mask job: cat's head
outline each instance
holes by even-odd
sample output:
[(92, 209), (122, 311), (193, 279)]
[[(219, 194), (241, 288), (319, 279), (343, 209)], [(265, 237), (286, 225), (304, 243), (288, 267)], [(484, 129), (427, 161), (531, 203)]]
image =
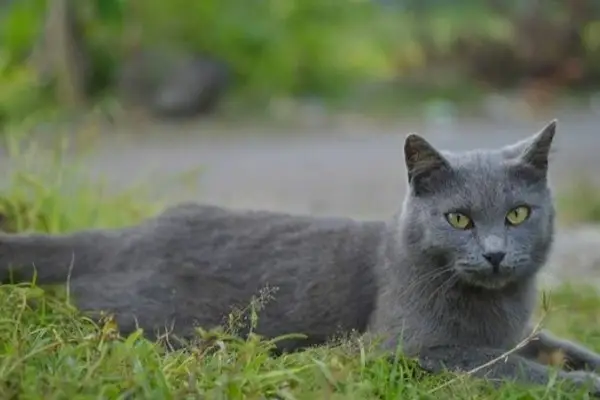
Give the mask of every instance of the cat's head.
[(409, 183), (409, 190), (403, 206), (402, 217), (403, 240), (412, 254), (421, 254), (430, 264), (422, 267), (438, 269), (449, 268), (463, 283), (492, 289), (501, 288), (512, 282), (535, 275), (545, 262), (552, 243), (554, 222), (554, 211), (552, 198), (548, 183), (548, 158), (556, 128), (556, 120), (532, 137), (504, 148), (453, 153), (438, 151), (422, 137), (412, 134), (406, 138), (404, 151)]

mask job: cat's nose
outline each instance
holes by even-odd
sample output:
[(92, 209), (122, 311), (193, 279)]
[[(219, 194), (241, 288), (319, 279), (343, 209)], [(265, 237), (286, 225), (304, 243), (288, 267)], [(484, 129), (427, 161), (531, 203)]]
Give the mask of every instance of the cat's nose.
[(498, 251), (496, 252), (488, 252), (483, 254), (483, 257), (491, 264), (494, 269), (494, 271), (497, 271), (506, 254), (505, 252)]

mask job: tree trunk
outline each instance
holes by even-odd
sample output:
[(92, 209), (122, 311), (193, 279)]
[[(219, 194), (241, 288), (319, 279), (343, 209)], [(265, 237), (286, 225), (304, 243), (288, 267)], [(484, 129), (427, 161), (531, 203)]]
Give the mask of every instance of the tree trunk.
[(75, 4), (73, 0), (50, 0), (48, 4), (47, 14), (41, 36), (33, 52), (31, 62), (42, 80), (55, 82), (56, 98), (61, 106), (73, 109), (86, 105), (89, 73), (89, 61), (83, 43), (81, 30), (76, 19)]

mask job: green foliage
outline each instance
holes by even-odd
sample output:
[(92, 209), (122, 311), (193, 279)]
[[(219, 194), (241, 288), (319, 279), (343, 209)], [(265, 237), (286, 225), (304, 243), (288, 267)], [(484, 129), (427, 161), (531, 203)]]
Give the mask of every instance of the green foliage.
[[(331, 0), (327, 2), (312, 0), (271, 0), (248, 3), (242, 0), (214, 0), (195, 2), (176, 0), (169, 2), (159, 1), (93, 0), (77, 4), (92, 59), (95, 90), (109, 86), (125, 55), (132, 33), (136, 36), (136, 28), (141, 30), (141, 42), (151, 48), (162, 47), (173, 48), (209, 54), (229, 64), (239, 92), (268, 96), (276, 94), (334, 94), (363, 79), (388, 77), (393, 74), (391, 55), (391, 39), (397, 23), (371, 1)], [(31, 47), (41, 26), (45, 7), (45, 0), (24, 0), (19, 7), (13, 6), (9, 9), (3, 26), (5, 50), (11, 59), (22, 60)]]
[(38, 37), (42, 25), (45, 6), (45, 0), (24, 0), (13, 2), (4, 13), (0, 13), (0, 130), (3, 123), (10, 121), (19, 121), (46, 111), (48, 103), (49, 95), (47, 88), (40, 85), (39, 79), (33, 71), (27, 67), (26, 61)]
[[(518, 21), (525, 13), (527, 2), (510, 0), (493, 9), (490, 2), (462, 0), (449, 3), (437, 0), (327, 0), (263, 0), (249, 2), (245, 0), (162, 1), (158, 0), (88, 0), (75, 2), (92, 63), (92, 92), (97, 95), (114, 89), (116, 73), (122, 65), (132, 45), (139, 41), (150, 49), (179, 50), (204, 53), (215, 57), (229, 66), (234, 80), (234, 93), (241, 98), (269, 99), (274, 96), (332, 96), (352, 93), (352, 89), (366, 82), (399, 78), (431, 88), (466, 86), (473, 81), (506, 85), (519, 81), (525, 69), (515, 61), (515, 54), (523, 54)], [(41, 28), (47, 0), (21, 0), (12, 2), (0, 15), (0, 51), (10, 68), (1, 70), (0, 83), (14, 80), (13, 74), (20, 75), (17, 86), (23, 85), (25, 71), (13, 70), (25, 60)], [(600, 80), (600, 29), (597, 21), (592, 18), (581, 25), (583, 52), (577, 59), (588, 79)], [(554, 1), (536, 17), (548, 21), (558, 21), (553, 29), (563, 29), (572, 3)], [(562, 46), (554, 56), (558, 64), (568, 59)], [(9, 115), (29, 114), (29, 108), (18, 114), (11, 105), (11, 111), (0, 110)], [(596, 4), (589, 12), (600, 13)], [(497, 75), (509, 75), (501, 80)]]
[(362, 1), (331, 0), (326, 2), (314, 0), (269, 0), (254, 2), (239, 0), (228, 0), (193, 2), (178, 0), (168, 2), (148, 0), (136, 8), (131, 16), (143, 29), (146, 43), (178, 43), (189, 49), (211, 54), (229, 63), (240, 85), (246, 90), (270, 93), (287, 93), (336, 91), (354, 80), (371, 76), (389, 75), (390, 62), (382, 45), (386, 26), (380, 25), (384, 15), (372, 2)]
[[(4, 172), (5, 185), (0, 197), (0, 229), (12, 231), (32, 231), (58, 233), (85, 228), (90, 226), (111, 227), (118, 227), (138, 221), (143, 217), (156, 210), (157, 205), (142, 198), (148, 188), (143, 185), (134, 186), (129, 190), (118, 193), (109, 193), (102, 181), (90, 182), (88, 177), (82, 175), (79, 166), (82, 159), (94, 145), (96, 139), (94, 125), (89, 125), (87, 129), (73, 138), (60, 135), (54, 140), (47, 140), (42, 144), (30, 138), (28, 129), (40, 122), (37, 118), (30, 118), (24, 123), (7, 125), (3, 139), (12, 167)], [(76, 152), (76, 157), (70, 157), (70, 165), (66, 165), (67, 150)], [(139, 201), (135, 201), (137, 196), (142, 196)], [(177, 180), (177, 175), (169, 179)]]
[(8, 61), (11, 65), (23, 61), (28, 55), (39, 34), (43, 21), (45, 6), (45, 0), (21, 0), (13, 2), (4, 13), (0, 13), (0, 43), (2, 43), (0, 50), (5, 57), (9, 57)]
[(24, 66), (15, 65), (11, 67), (10, 58), (7, 54), (0, 53), (0, 128), (3, 122), (11, 121), (15, 120), (19, 121), (29, 117), (33, 114), (40, 114), (46, 107), (48, 94), (44, 87), (40, 86), (37, 76), (31, 70)]
[(587, 58), (586, 61), (586, 65), (593, 72), (595, 79), (600, 79), (600, 19), (595, 19), (584, 27), (582, 34), (583, 44), (586, 51)]

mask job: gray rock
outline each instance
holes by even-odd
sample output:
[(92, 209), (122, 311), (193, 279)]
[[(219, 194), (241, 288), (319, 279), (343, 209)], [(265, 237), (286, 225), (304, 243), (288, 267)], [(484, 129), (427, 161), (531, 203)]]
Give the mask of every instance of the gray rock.
[(180, 61), (161, 84), (155, 94), (153, 102), (153, 111), (160, 116), (175, 117), (188, 117), (213, 111), (222, 95), (228, 83), (228, 74), (224, 64), (199, 56), (194, 56)]
[(175, 56), (163, 51), (157, 50), (135, 49), (128, 56), (120, 67), (117, 77), (117, 85), (120, 100), (127, 106), (134, 106), (149, 107), (154, 96), (164, 76), (172, 69), (173, 60), (171, 59)]
[(192, 117), (199, 114), (208, 113), (215, 109), (229, 81), (228, 69), (225, 64), (201, 55), (191, 55), (173, 51), (158, 49), (138, 49), (125, 61), (118, 75), (118, 84), (120, 97), (125, 105), (144, 108), (155, 116), (166, 118), (179, 117)]

